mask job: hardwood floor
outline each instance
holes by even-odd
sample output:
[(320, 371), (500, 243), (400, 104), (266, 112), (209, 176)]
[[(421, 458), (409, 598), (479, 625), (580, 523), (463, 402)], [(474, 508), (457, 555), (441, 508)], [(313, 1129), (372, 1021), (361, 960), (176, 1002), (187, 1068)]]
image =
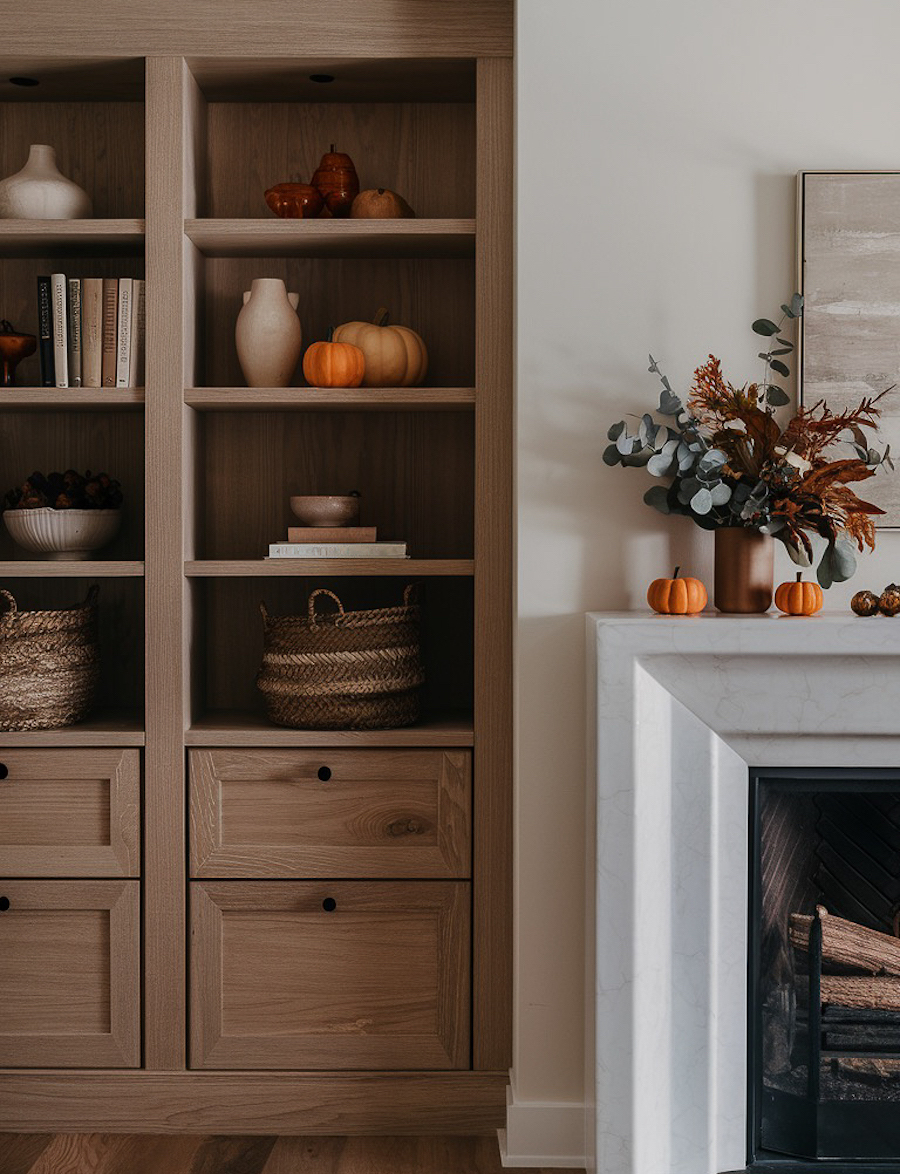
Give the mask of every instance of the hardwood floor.
[[(503, 1174), (496, 1140), (491, 1137), (235, 1137), (84, 1134), (0, 1134), (0, 1174)], [(579, 1174), (575, 1171), (532, 1171), (528, 1174)]]

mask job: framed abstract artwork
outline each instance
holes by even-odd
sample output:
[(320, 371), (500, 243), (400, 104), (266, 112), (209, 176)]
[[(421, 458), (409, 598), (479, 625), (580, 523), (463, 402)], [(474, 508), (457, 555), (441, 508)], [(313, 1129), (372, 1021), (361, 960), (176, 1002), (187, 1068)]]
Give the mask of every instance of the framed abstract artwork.
[(801, 324), (800, 401), (808, 408), (823, 398), (834, 412), (856, 406), (861, 399), (887, 392), (881, 402), (880, 434), (898, 464), (897, 473), (885, 468), (860, 488), (861, 495), (886, 511), (876, 522), (880, 528), (900, 528), (900, 173), (874, 172), (802, 172), (799, 177), (799, 216), (801, 247), (801, 291), (805, 299)]

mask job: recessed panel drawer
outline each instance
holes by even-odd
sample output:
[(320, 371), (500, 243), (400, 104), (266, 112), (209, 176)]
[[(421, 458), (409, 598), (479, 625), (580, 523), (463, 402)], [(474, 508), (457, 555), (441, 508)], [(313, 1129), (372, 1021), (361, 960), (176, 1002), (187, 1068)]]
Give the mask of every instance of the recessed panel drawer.
[(135, 877), (139, 875), (139, 822), (140, 762), (138, 750), (106, 749), (0, 750), (0, 874), (21, 877)]
[(0, 1067), (134, 1067), (140, 1065), (140, 881), (72, 881), (0, 880)]
[(191, 1063), (194, 1068), (303, 1069), (449, 1069), (469, 1067), (470, 885), (464, 882), (321, 882), (196, 882), (191, 885)]
[(373, 750), (195, 750), (190, 753), (191, 807), (191, 871), (197, 877), (467, 878), (470, 874), (471, 753), (464, 750), (377, 749)]

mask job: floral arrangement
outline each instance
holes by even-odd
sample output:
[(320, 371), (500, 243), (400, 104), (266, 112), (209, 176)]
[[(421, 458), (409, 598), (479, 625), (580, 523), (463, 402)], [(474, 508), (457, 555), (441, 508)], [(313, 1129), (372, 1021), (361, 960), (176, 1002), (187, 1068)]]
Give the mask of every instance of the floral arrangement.
[(46, 476), (39, 472), (34, 472), (22, 485), (7, 492), (3, 501), (7, 509), (51, 508), (59, 510), (68, 509), (116, 509), (122, 505), (123, 498), (120, 483), (104, 473), (93, 475), (88, 470), (83, 476), (71, 469), (63, 473), (53, 472)]
[(893, 470), (889, 446), (881, 453), (869, 443), (865, 431), (877, 429), (880, 396), (863, 399), (855, 409), (834, 414), (823, 400), (799, 411), (781, 428), (774, 412), (790, 400), (771, 375), (790, 375), (784, 359), (794, 348), (785, 336), (785, 322), (802, 316), (802, 298), (796, 293), (778, 323), (766, 318), (753, 322), (752, 331), (771, 340), (768, 350), (759, 354), (766, 370), (761, 382), (735, 387), (723, 377), (720, 360), (712, 355), (696, 369), (686, 405), (675, 393), (651, 354), (649, 370), (663, 383), (657, 413), (672, 420), (664, 424), (645, 412), (634, 435), (622, 421), (610, 427), (603, 459), (607, 465), (643, 466), (654, 477), (671, 480), (648, 490), (643, 500), (664, 514), (683, 514), (706, 530), (724, 526), (751, 528), (780, 540), (797, 566), (810, 567), (813, 555), (812, 534), (825, 538), (826, 546), (816, 572), (823, 588), (850, 578), (857, 566), (853, 547), (875, 549), (874, 517), (884, 511), (859, 497), (848, 485), (871, 478), (882, 465)]

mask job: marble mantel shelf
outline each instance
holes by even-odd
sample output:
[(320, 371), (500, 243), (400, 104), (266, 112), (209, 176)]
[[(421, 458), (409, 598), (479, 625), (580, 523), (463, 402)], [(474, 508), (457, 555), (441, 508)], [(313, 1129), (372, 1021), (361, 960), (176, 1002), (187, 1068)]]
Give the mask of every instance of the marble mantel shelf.
[(588, 1086), (596, 1096), (588, 1121), (589, 1152), (599, 1174), (716, 1174), (745, 1170), (747, 1162), (746, 1046), (749, 767), (900, 767), (900, 620), (827, 611), (814, 617), (740, 616), (706, 613), (696, 617), (667, 617), (645, 612), (591, 614), (587, 617), (590, 699), (589, 857), (596, 861), (589, 914)]

